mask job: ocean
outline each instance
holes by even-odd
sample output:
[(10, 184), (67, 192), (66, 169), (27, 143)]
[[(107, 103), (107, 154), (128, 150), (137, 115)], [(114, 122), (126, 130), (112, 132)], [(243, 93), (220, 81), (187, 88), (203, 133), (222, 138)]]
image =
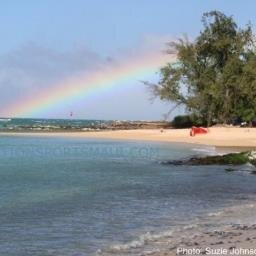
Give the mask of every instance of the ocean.
[(162, 237), (167, 237), (175, 230), (183, 230), (199, 223), (225, 208), (245, 202), (255, 195), (256, 189), (256, 177), (242, 168), (234, 172), (225, 172), (225, 166), (174, 166), (163, 164), (167, 160), (187, 158), (191, 156), (217, 153), (214, 147), (177, 144), (117, 141), (79, 138), (31, 136), (27, 137), (23, 135), (12, 136), (0, 135), (0, 255), (17, 256), (67, 256), (102, 255), (140, 255), (144, 252), (156, 249), (154, 242)]
[(102, 128), (112, 122), (111, 120), (94, 120), (76, 119), (70, 118), (72, 119), (44, 119), (36, 118), (38, 119), (32, 118), (0, 118), (0, 131), (26, 130), (47, 130), (52, 129), (50, 130), (57, 129), (70, 130), (74, 130), (86, 128), (94, 128), (92, 129)]

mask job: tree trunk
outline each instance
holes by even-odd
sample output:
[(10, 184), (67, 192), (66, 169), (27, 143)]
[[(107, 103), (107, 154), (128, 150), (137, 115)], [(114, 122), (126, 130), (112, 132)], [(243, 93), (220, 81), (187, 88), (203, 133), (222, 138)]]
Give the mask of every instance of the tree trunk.
[(207, 123), (207, 127), (210, 127), (212, 123), (212, 111), (210, 111), (208, 112)]

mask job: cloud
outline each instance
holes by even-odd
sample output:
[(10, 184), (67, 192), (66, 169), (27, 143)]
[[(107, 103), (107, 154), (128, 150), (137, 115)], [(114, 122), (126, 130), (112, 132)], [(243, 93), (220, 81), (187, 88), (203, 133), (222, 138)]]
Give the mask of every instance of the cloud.
[[(65, 51), (61, 51), (43, 46), (33, 43), (28, 43), (4, 55), (0, 56), (0, 114), (3, 108), (18, 101), (23, 101), (29, 96), (39, 94), (42, 90), (46, 90), (57, 83), (74, 78), (79, 78), (98, 70), (116, 66), (128, 59), (136, 59), (140, 56), (145, 56), (149, 53), (163, 52), (166, 48), (166, 42), (171, 41), (170, 37), (147, 36), (139, 40), (128, 49), (123, 49), (115, 50), (108, 56), (103, 56), (89, 49), (83, 45), (77, 46)], [(142, 93), (142, 88), (138, 93), (140, 98), (148, 101), (148, 94)]]
[(60, 80), (74, 76), (79, 75), (82, 71), (83, 73), (98, 69), (109, 63), (114, 61), (112, 57), (103, 58), (98, 54), (84, 46), (77, 47), (65, 52), (58, 51), (32, 43), (28, 43), (15, 50), (0, 57), (0, 103), (1, 105), (9, 101), (14, 98), (18, 98), (23, 97), (27, 93), (36, 92), (51, 85)]

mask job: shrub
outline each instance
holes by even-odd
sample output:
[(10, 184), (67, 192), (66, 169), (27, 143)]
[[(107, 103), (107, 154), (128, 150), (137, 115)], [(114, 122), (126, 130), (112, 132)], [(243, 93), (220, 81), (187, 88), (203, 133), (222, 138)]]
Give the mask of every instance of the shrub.
[(193, 124), (192, 120), (190, 115), (179, 115), (175, 117), (174, 118), (172, 122), (172, 126), (175, 128), (190, 128)]
[(172, 126), (175, 128), (191, 128), (193, 126), (206, 126), (206, 121), (199, 117), (194, 114), (190, 114), (192, 115), (179, 115), (175, 117), (174, 118), (172, 122)]

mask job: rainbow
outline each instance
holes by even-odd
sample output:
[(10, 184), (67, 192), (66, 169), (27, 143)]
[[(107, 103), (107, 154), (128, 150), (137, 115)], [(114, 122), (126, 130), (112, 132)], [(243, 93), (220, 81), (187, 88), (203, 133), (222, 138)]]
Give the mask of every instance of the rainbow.
[(121, 86), (127, 82), (141, 79), (153, 74), (162, 66), (168, 62), (174, 62), (176, 58), (175, 56), (167, 55), (159, 52), (152, 54), (146, 54), (138, 55), (134, 58), (130, 58), (126, 61), (110, 67), (96, 71), (86, 75), (82, 75), (77, 78), (70, 78), (65, 81), (55, 84), (35, 95), (28, 95), (21, 99), (17, 100), (13, 103), (6, 106), (2, 109), (0, 114), (3, 116), (12, 117), (36, 117), (44, 115), (49, 111), (52, 112), (55, 108), (63, 106), (68, 102), (76, 102), (80, 100), (85, 100), (89, 97), (114, 90), (116, 87)]

